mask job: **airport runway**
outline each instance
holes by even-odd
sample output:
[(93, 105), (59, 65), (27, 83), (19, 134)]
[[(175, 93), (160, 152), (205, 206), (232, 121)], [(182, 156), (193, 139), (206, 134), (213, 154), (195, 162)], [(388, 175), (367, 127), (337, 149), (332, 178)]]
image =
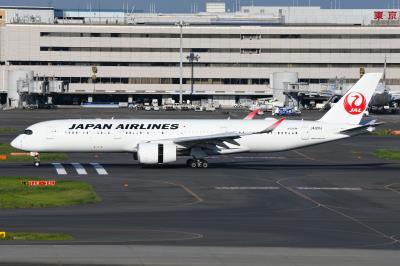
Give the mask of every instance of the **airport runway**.
[[(83, 180), (92, 184), (104, 201), (99, 204), (62, 208), (19, 210), (1, 210), (0, 215), (0, 229), (11, 231), (63, 232), (75, 236), (75, 241), (46, 243), (50, 245), (73, 245), (92, 250), (93, 245), (124, 247), (138, 247), (125, 250), (133, 256), (146, 245), (163, 255), (161, 246), (173, 254), (180, 249), (188, 249), (188, 254), (211, 254), (210, 262), (234, 262), (231, 255), (239, 250), (243, 250), (243, 257), (260, 256), (274, 250), (281, 255), (305, 257), (311, 256), (304, 265), (321, 265), (321, 260), (313, 261), (311, 254), (316, 251), (330, 250), (322, 260), (338, 258), (342, 252), (354, 251), (345, 262), (362, 265), (363, 260), (354, 260), (366, 250), (376, 255), (374, 263), (378, 257), (390, 264), (400, 248), (400, 175), (400, 164), (373, 157), (372, 152), (379, 148), (400, 148), (400, 137), (384, 137), (361, 136), (352, 139), (311, 147), (296, 151), (268, 154), (243, 154), (210, 158), (210, 169), (188, 169), (184, 166), (185, 160), (163, 167), (140, 167), (126, 154), (71, 154), (70, 159), (57, 165), (43, 164), (39, 169), (30, 164), (0, 164), (1, 176), (36, 176), (50, 178)], [(23, 112), (17, 111), (14, 116), (7, 114), (11, 127), (23, 128), (36, 120), (47, 119), (48, 114), (41, 111), (33, 119), (27, 120)], [(0, 254), (15, 247), (24, 250), (24, 245), (30, 244), (45, 248), (38, 242), (12, 242), (12, 248), (8, 242), (0, 243)], [(69, 260), (56, 254), (63, 253), (55, 246), (51, 246), (51, 255), (65, 263)], [(398, 126), (395, 116), (387, 116), (389, 127)], [(12, 134), (0, 136), (0, 142), (13, 138)], [(278, 261), (273, 265), (289, 265)], [(223, 117), (227, 114), (219, 113), (215, 117)], [(206, 261), (199, 261), (199, 265), (207, 265)], [(262, 260), (251, 265), (262, 265)], [(64, 116), (60, 112), (56, 117)], [(321, 115), (313, 113), (308, 116)], [(170, 265), (178, 265), (170, 261)]]
[[(101, 204), (65, 208), (25, 210), (3, 210), (0, 215), (1, 228), (10, 231), (46, 231), (63, 232), (73, 235), (76, 239), (73, 243), (112, 243), (119, 244), (136, 243), (233, 246), (325, 247), (352, 248), (374, 247), (381, 248), (398, 248), (397, 240), (400, 202), (399, 165), (373, 158), (370, 152), (376, 144), (373, 137), (359, 137), (359, 139), (322, 145), (298, 151), (272, 154), (246, 154), (220, 158), (211, 158), (211, 169), (186, 169), (183, 160), (169, 166), (140, 168), (128, 155), (100, 154), (96, 159), (93, 155), (71, 154), (70, 162), (79, 162), (87, 174), (78, 174), (77, 169), (68, 162), (57, 165), (66, 172), (59, 173), (53, 164), (43, 164), (39, 169), (30, 164), (1, 164), (2, 176), (37, 176), (57, 179), (76, 179), (88, 181), (105, 201)], [(398, 139), (390, 138), (377, 145), (391, 147), (400, 143)], [(104, 171), (97, 172), (93, 162)]]

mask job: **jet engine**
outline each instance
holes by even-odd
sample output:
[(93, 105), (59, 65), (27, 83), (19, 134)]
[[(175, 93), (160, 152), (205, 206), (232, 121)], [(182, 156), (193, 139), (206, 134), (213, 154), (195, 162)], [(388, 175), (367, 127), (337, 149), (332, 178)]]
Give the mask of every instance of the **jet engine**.
[(138, 146), (137, 155), (138, 161), (143, 164), (160, 164), (174, 162), (176, 161), (177, 152), (176, 145), (169, 143), (140, 143)]

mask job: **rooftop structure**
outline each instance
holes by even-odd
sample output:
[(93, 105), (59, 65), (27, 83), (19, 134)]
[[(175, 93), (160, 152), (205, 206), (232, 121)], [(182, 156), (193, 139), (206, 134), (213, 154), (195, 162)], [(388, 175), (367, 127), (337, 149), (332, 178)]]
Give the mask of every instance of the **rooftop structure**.
[(7, 23), (59, 23), (106, 24), (173, 24), (183, 19), (189, 21), (193, 24), (235, 24), (244, 25), (248, 24), (255, 25), (275, 24), (284, 25), (358, 25), (366, 26), (377, 25), (399, 25), (400, 14), (399, 10), (391, 9), (322, 9), (318, 6), (301, 7), (273, 6), (242, 6), (240, 10), (235, 12), (231, 12), (227, 11), (224, 3), (207, 3), (205, 12), (181, 14), (181, 13), (172, 14), (168, 13), (145, 13), (134, 10), (82, 10), (56, 9), (49, 7), (20, 7), (12, 6), (0, 7), (5, 14)]
[[(51, 8), (9, 7), (0, 8), (0, 63), (0, 91), (8, 91), (8, 73), (14, 71), (33, 71), (32, 77), (40, 81), (62, 81), (60, 93), (81, 100), (90, 95), (121, 95), (132, 100), (136, 97), (176, 97), (180, 89), (180, 28), (175, 24), (180, 21), (185, 22), (182, 29), (183, 71), (183, 91), (187, 98), (206, 99), (235, 102), (243, 98), (265, 97), (272, 94), (271, 74), (278, 72), (297, 72), (299, 83), (307, 83), (312, 90), (326, 90), (331, 80), (340, 79), (352, 84), (359, 79), (361, 70), (368, 72), (382, 71), (385, 58), (387, 62), (387, 85), (394, 90), (400, 90), (400, 52), (399, 13), (393, 10), (347, 9), (321, 9), (317, 7), (243, 7), (237, 12), (220, 12), (223, 5), (210, 5), (208, 12), (177, 14), (143, 13), (122, 11), (56, 10)], [(191, 53), (199, 58), (195, 63), (185, 60)]]

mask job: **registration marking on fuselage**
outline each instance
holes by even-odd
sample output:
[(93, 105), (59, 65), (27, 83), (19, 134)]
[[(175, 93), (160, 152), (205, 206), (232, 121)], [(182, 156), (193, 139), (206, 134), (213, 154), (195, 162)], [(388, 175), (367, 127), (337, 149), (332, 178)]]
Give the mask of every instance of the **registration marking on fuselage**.
[(271, 186), (272, 187), (267, 186), (261, 187), (250, 186), (246, 186), (242, 187), (234, 186), (226, 187), (228, 186), (225, 186), (221, 187), (215, 187), (215, 189), (220, 190), (276, 190), (280, 189), (279, 187), (275, 187)]
[(87, 175), (87, 171), (85, 169), (80, 163), (72, 163), (73, 166), (79, 175)]
[(100, 175), (108, 175), (108, 172), (98, 163), (90, 163), (90, 165), (91, 165), (95, 168), (96, 172)]
[(59, 163), (52, 163), (52, 164), (55, 168), (57, 172), (58, 175), (67, 175), (67, 173), (63, 165)]

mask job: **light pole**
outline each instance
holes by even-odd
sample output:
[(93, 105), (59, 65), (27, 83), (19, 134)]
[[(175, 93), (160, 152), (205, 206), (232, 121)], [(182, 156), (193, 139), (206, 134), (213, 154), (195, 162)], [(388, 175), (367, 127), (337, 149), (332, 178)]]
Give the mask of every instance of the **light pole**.
[(179, 22), (174, 25), (181, 27), (180, 28), (180, 76), (179, 91), (180, 89), (179, 98), (179, 103), (182, 104), (183, 102), (183, 28), (184, 26), (188, 26), (190, 24), (183, 22), (185, 21), (181, 20)]
[(97, 92), (96, 91), (95, 83), (96, 85), (97, 75), (98, 69), (96, 65), (92, 65), (92, 77), (91, 77), (93, 85), (93, 93)]
[(200, 57), (199, 55), (195, 55), (192, 51), (189, 56), (186, 57), (187, 59), (191, 64), (191, 95), (193, 94), (194, 88), (193, 89), (194, 85), (194, 61), (198, 62)]

